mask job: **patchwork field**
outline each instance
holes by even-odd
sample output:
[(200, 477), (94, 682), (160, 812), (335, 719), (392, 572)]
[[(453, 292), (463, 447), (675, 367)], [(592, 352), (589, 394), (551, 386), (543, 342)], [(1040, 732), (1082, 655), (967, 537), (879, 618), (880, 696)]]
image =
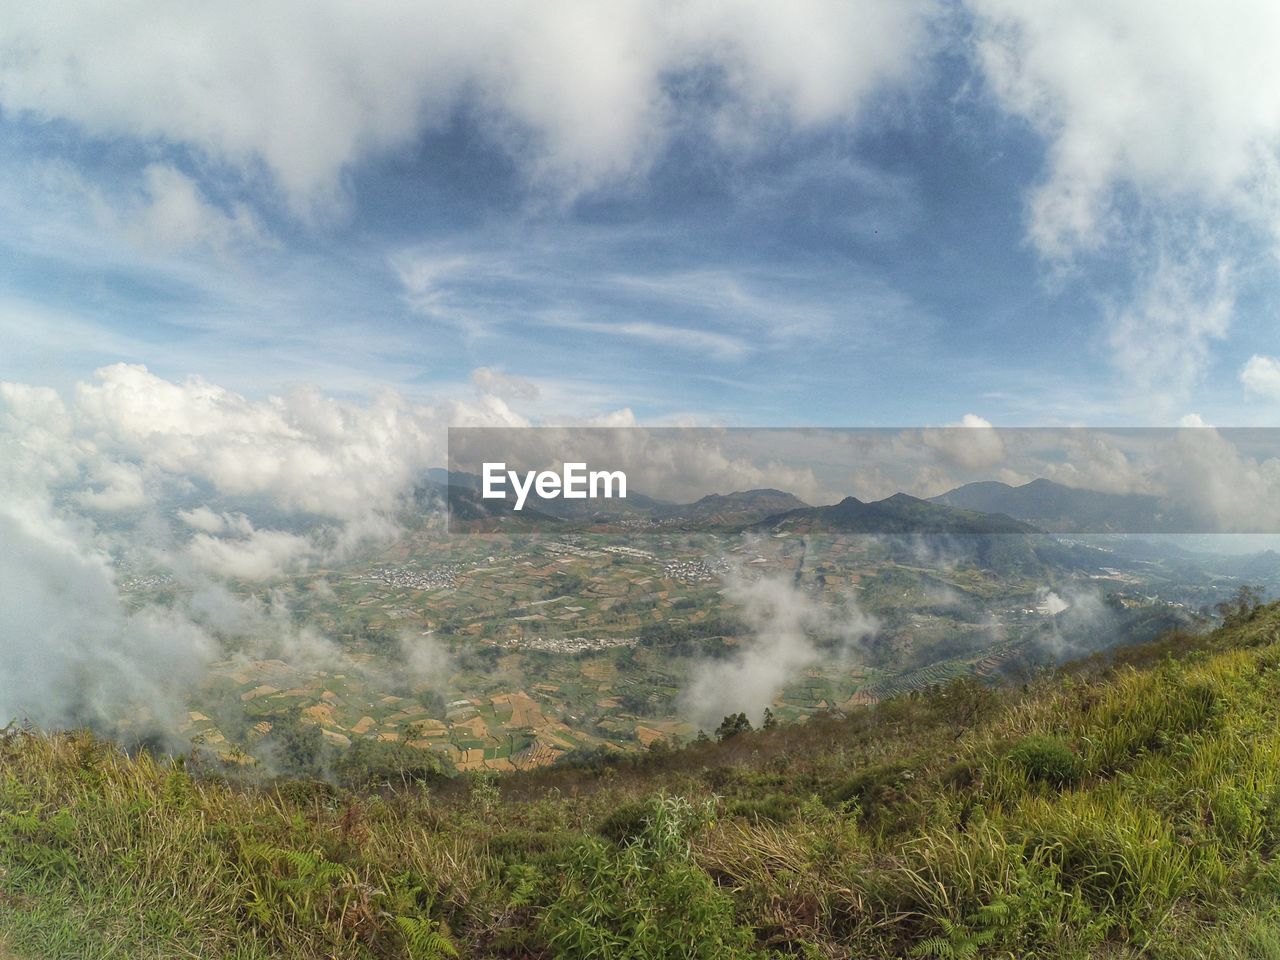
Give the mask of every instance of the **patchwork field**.
[[(367, 739), (430, 751), (458, 770), (512, 770), (548, 765), (568, 753), (594, 748), (636, 750), (696, 736), (697, 704), (688, 700), (691, 676), (730, 663), (758, 642), (769, 642), (769, 624), (752, 623), (740, 608), (757, 583), (779, 583), (832, 624), (832, 636), (807, 636), (815, 651), (798, 675), (780, 676), (771, 709), (781, 720), (799, 720), (943, 683), (966, 673), (984, 676), (1029, 669), (1058, 625), (1036, 605), (1046, 586), (1037, 578), (997, 577), (987, 571), (894, 558), (870, 538), (736, 537), (669, 531), (624, 540), (584, 535), (447, 536), (424, 532), (346, 569), (317, 570), (271, 586), (271, 597), (335, 646), (341, 661), (286, 651), (277, 659), (231, 659), (215, 664), (182, 729), (207, 750), (234, 762), (255, 763), (280, 723), (312, 726), (336, 749)], [(874, 634), (841, 642), (841, 623), (874, 617)], [(169, 588), (160, 580), (145, 587), (153, 592)], [(1116, 576), (1115, 590), (1133, 588)]]

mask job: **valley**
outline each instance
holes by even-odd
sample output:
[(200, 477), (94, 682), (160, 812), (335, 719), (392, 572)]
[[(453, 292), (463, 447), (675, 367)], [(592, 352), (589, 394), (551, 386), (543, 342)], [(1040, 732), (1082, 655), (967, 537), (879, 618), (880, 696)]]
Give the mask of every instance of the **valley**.
[[(1242, 561), (1195, 555), (1146, 541), (1015, 532), (860, 534), (819, 522), (844, 508), (800, 508), (729, 531), (718, 525), (660, 523), (601, 534), (586, 520), (557, 530), (451, 535), (425, 514), (388, 547), (340, 566), (306, 571), (264, 584), (231, 584), (237, 597), (275, 605), (337, 647), (341, 658), (238, 653), (234, 641), (194, 694), (178, 733), (224, 763), (277, 768), (280, 738), (305, 729), (310, 745), (281, 769), (317, 773), (354, 743), (366, 740), (429, 752), (445, 769), (505, 771), (535, 768), (596, 750), (633, 751), (688, 741), (713, 729), (719, 714), (747, 710), (755, 723), (764, 705), (783, 722), (799, 722), (945, 683), (959, 676), (1027, 678), (1046, 664), (1209, 622), (1213, 606), (1246, 580), (1212, 568), (1238, 569)], [(729, 694), (700, 703), (694, 687), (716, 689), (774, 636), (779, 624), (745, 615), (741, 603), (762, 585), (778, 585), (812, 623), (776, 649), (788, 658), (768, 704), (736, 703)], [(138, 604), (173, 602), (178, 587), (163, 571), (147, 571), (125, 581)]]

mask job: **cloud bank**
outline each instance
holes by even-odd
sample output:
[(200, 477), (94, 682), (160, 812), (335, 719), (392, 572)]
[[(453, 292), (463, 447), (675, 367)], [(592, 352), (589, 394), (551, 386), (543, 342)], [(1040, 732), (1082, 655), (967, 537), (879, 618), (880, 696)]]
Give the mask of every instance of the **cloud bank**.
[[(185, 3), (159, 8), (137, 1), (107, 6), (59, 2), (9, 10), (0, 39), (0, 106), (45, 120), (67, 120), (100, 137), (129, 136), (156, 143), (190, 145), (209, 162), (269, 175), (297, 210), (334, 196), (343, 174), (364, 159), (408, 146), (428, 130), (446, 126), (458, 110), (468, 111), (520, 162), (531, 180), (573, 192), (624, 179), (643, 170), (673, 136), (692, 123), (699, 137), (739, 147), (775, 128), (803, 128), (853, 116), (878, 86), (907, 78), (926, 36), (930, 3), (920, 0), (809, 0), (788, 4), (694, 0), (659, 5), (633, 0), (603, 6), (584, 0), (538, 3), (526, 0), (485, 7), (451, 0), (302, 3), (297, 0), (218, 6)], [(690, 89), (714, 89), (713, 104), (691, 112)]]
[[(470, 402), (416, 407), (389, 393), (364, 404), (330, 398), (311, 388), (254, 400), (194, 377), (180, 383), (163, 380), (139, 366), (115, 365), (78, 384), (69, 401), (47, 387), (0, 383), (0, 635), (0, 722), (23, 717), (47, 726), (88, 724), (114, 734), (146, 735), (176, 729), (185, 695), (229, 637), (238, 637), (247, 655), (282, 651), (293, 658), (356, 669), (335, 646), (312, 630), (292, 624), (280, 599), (263, 604), (226, 591), (222, 580), (269, 581), (318, 561), (333, 562), (368, 544), (388, 541), (398, 530), (396, 513), (428, 467), (443, 460), (444, 425), (451, 422), (512, 425), (523, 422), (498, 397), (483, 392)], [(122, 593), (129, 564), (168, 570), (183, 590), (170, 606), (129, 604)], [(273, 523), (259, 526), (244, 513), (220, 505), (253, 502)]]

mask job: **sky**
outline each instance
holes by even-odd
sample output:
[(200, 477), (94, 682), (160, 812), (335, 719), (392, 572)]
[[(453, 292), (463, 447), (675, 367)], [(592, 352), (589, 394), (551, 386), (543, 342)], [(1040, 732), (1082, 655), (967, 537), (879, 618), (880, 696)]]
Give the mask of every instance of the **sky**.
[[(249, 632), (313, 653), (322, 638), (283, 629), (289, 611), (228, 593), (227, 582), (260, 583), (342, 562), (396, 538), (398, 512), (427, 468), (444, 464), (447, 426), (640, 425), (895, 427), (990, 426), (1270, 426), (1280, 406), (1280, 346), (1275, 335), (1280, 207), (1280, 5), (1262, 0), (644, 0), (228, 0), (224, 3), (49, 0), (9, 5), (0, 21), (0, 650), (0, 714), (120, 717), (123, 702), (154, 701), (217, 653), (218, 637)], [(1280, 502), (1280, 458), (1242, 460), (1203, 430), (1192, 478), (1232, 509)], [(166, 571), (187, 591), (174, 609), (136, 609), (120, 590), (137, 569)], [(711, 450), (704, 466), (718, 493), (740, 484), (746, 469)], [(1123, 464), (1097, 444), (1072, 465), (1094, 479)]]
[(253, 399), (308, 385), (335, 396), (366, 399), (389, 389), (412, 401), (494, 395), (537, 423), (622, 415), (640, 422), (754, 425), (894, 425), (954, 423), (967, 412), (998, 424), (1269, 424), (1280, 402), (1280, 347), (1273, 338), (1280, 203), (1280, 67), (1272, 55), (1280, 9), (1268, 3), (861, 0), (491, 3), (430, 2), (78, 3), (51, 1), (6, 12), (0, 43), (0, 380), (67, 390), (122, 362), (175, 384), (195, 377)]

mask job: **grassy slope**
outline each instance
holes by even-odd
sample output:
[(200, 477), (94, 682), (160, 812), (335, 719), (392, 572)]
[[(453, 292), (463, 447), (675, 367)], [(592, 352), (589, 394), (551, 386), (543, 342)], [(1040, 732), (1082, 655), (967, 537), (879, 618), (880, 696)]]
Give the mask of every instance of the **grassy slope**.
[(997, 694), (964, 682), (928, 696), (901, 698), (841, 720), (830, 718), (619, 764), (457, 782), (430, 793), (338, 794), (322, 785), (292, 784), (275, 791), (235, 787), (150, 758), (130, 759), (88, 736), (9, 734), (0, 745), (0, 941), (32, 957), (439, 957), (1039, 956), (1280, 957), (1280, 720), (1280, 608), (1271, 607), (1206, 639), (1178, 640), (1125, 652), (1126, 666), (1086, 664), (1072, 675)]

